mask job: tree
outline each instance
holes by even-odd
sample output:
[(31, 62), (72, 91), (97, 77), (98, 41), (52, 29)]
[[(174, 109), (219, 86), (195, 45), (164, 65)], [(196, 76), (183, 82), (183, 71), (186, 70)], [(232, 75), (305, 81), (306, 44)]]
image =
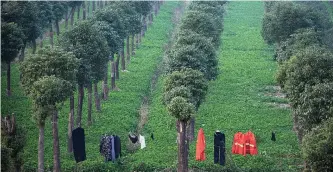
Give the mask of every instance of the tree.
[(135, 5), (136, 12), (140, 14), (140, 19), (142, 24), (141, 29), (141, 31), (139, 35), (138, 33), (137, 40), (137, 49), (141, 41), (141, 37), (144, 36), (145, 28), (147, 27), (146, 20), (146, 16), (149, 14), (152, 7), (150, 2), (146, 1), (134, 1)]
[[(40, 37), (41, 35), (41, 49), (43, 46), (43, 33), (44, 33), (46, 28), (50, 28), (51, 30), (50, 37), (51, 37), (50, 41), (52, 46), (53, 44), (52, 21), (54, 20), (54, 16), (52, 10), (52, 5), (50, 2), (46, 1), (42, 1), (38, 3), (37, 2), (38, 9), (38, 13), (40, 24), (40, 26), (42, 30)], [(51, 29), (50, 27), (51, 25)]]
[(63, 17), (67, 10), (67, 4), (65, 2), (57, 1), (51, 1), (52, 5), (52, 10), (54, 17), (54, 21), (56, 28), (57, 35), (59, 36), (60, 32), (59, 22), (63, 19)]
[(23, 46), (23, 40), (22, 40), (24, 36), (22, 32), (18, 27), (16, 23), (10, 22), (12, 23), (2, 23), (1, 26), (1, 61), (6, 63), (7, 65), (7, 96), (11, 96), (11, 63), (17, 56), (20, 50)]
[[(82, 112), (83, 101), (84, 95), (84, 87), (90, 85), (93, 80), (94, 75), (93, 66), (95, 62), (99, 62), (103, 63), (104, 61), (100, 59), (105, 59), (107, 51), (107, 47), (106, 40), (98, 31), (95, 27), (92, 27), (93, 23), (89, 20), (87, 21), (83, 21), (79, 23), (72, 29), (62, 34), (62, 38), (60, 39), (59, 43), (66, 48), (67, 51), (73, 52), (76, 57), (81, 60), (81, 65), (80, 63), (77, 79), (79, 93), (78, 108), (77, 126), (81, 126)], [(88, 120), (91, 119), (91, 113), (88, 113)], [(92, 123), (89, 120), (88, 123)], [(91, 91), (88, 92), (91, 94)]]
[(302, 148), (303, 156), (307, 164), (306, 171), (320, 172), (323, 171), (332, 171), (333, 169), (333, 163), (332, 165), (333, 159), (333, 141), (332, 143), (333, 135), (333, 119), (331, 116), (331, 118), (322, 123), (317, 127), (307, 134), (306, 134), (302, 143)]
[(213, 44), (215, 48), (219, 47), (220, 43), (220, 31), (217, 24), (211, 16), (211, 15), (203, 13), (199, 11), (188, 10), (185, 14), (180, 26), (180, 30), (191, 30), (207, 38), (211, 38)]
[(20, 70), (22, 73), (22, 78), (21, 83), (26, 94), (33, 100), (34, 114), (34, 118), (39, 128), (38, 160), (38, 171), (44, 171), (44, 132), (46, 117), (52, 116), (53, 143), (54, 159), (54, 171), (60, 171), (60, 156), (57, 119), (59, 106), (64, 101), (71, 95), (75, 89), (76, 77), (79, 65), (79, 60), (75, 58), (73, 54), (64, 51), (57, 47), (54, 48), (46, 47), (37, 52), (37, 54), (33, 55), (25, 60), (20, 66)]

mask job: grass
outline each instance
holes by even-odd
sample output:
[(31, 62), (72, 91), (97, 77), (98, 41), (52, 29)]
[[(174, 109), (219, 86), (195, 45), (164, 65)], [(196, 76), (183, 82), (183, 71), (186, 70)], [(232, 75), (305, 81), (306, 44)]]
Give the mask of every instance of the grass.
[[(168, 37), (168, 33), (172, 28), (172, 20), (173, 9), (179, 4), (176, 2), (166, 2), (162, 5), (158, 16), (155, 18), (152, 26), (148, 28), (146, 35), (143, 39), (140, 48), (136, 51), (136, 55), (131, 58), (131, 62), (127, 67), (128, 72), (122, 72), (120, 78), (116, 83), (120, 90), (119, 92), (110, 92), (109, 101), (102, 101), (102, 113), (97, 113), (93, 107), (93, 125), (89, 127), (86, 125), (87, 119), (87, 95), (85, 95), (83, 110), (83, 117), (82, 122), (85, 133), (87, 160), (79, 164), (86, 166), (94, 166), (105, 165), (110, 168), (117, 166), (117, 164), (110, 163), (104, 164), (104, 158), (99, 153), (99, 143), (100, 137), (106, 133), (116, 134), (122, 139), (122, 151), (123, 155), (122, 159), (126, 160), (128, 153), (125, 149), (128, 131), (134, 131), (136, 127), (138, 118), (138, 110), (140, 106), (142, 97), (149, 90), (150, 80), (157, 64), (162, 59), (163, 51), (163, 46), (167, 43)], [(31, 101), (25, 96), (19, 84), (19, 77), (18, 64), (12, 64), (12, 97), (7, 97), (5, 93), (6, 83), (5, 73), (2, 73), (1, 106), (2, 114), (15, 113), (16, 115), (18, 124), (24, 127), (27, 132), (27, 139), (26, 146), (24, 150), (25, 169), (32, 172), (37, 166), (37, 155), (38, 133), (37, 127), (31, 118)], [(71, 171), (76, 165), (72, 155), (67, 153), (67, 125), (69, 109), (69, 103), (67, 100), (59, 113), (59, 134), (60, 146), (61, 164), (63, 171)], [(46, 124), (45, 137), (45, 167), (52, 168), (53, 159), (52, 144), (52, 131), (50, 119)], [(99, 90), (101, 90), (101, 84), (99, 84)]]
[[(205, 101), (201, 106), (196, 116), (196, 133), (201, 126), (204, 130), (206, 139), (206, 161), (202, 162), (195, 161), (195, 148), (196, 140), (190, 144), (189, 167), (205, 169), (208, 171), (220, 171), (228, 169), (243, 171), (300, 171), (302, 161), (300, 155), (300, 151), (296, 136), (292, 129), (292, 119), (290, 110), (276, 107), (269, 105), (269, 102), (286, 103), (288, 100), (277, 98), (271, 98), (263, 96), (266, 86), (277, 85), (274, 78), (277, 68), (277, 64), (272, 59), (273, 49), (265, 44), (260, 34), (261, 28), (261, 23), (264, 11), (263, 6), (263, 2), (228, 2), (226, 9), (226, 13), (224, 27), (224, 32), (222, 35), (222, 46), (219, 51), (219, 65), (221, 72), (217, 80), (209, 82), (209, 90)], [(147, 148), (132, 154), (131, 159), (132, 163), (143, 163), (156, 168), (170, 168), (175, 169), (177, 166), (177, 152), (175, 119), (168, 114), (165, 107), (162, 103), (163, 77), (158, 80), (157, 88), (152, 95), (152, 101), (149, 109), (148, 122), (143, 130), (147, 133), (154, 133), (155, 140), (148, 139), (146, 142)], [(251, 156), (231, 155), (231, 146), (234, 134), (239, 131), (246, 132), (250, 129), (256, 136), (259, 153), (257, 156)], [(226, 167), (222, 167), (213, 163), (213, 137), (215, 130), (219, 130), (225, 133), (226, 137), (226, 150), (227, 154), (226, 163)], [(270, 140), (272, 131), (275, 131), (277, 139), (276, 143)]]

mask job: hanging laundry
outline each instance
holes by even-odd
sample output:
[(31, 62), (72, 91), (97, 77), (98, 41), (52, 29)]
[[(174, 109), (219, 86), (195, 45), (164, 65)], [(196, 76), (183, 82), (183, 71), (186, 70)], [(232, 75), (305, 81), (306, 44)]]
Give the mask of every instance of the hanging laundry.
[(135, 135), (133, 135), (129, 134), (128, 136), (132, 143), (134, 144), (138, 141), (138, 137)]
[(84, 129), (80, 127), (78, 127), (72, 131), (72, 135), (73, 149), (75, 159), (77, 163), (82, 161), (86, 160), (85, 143)]
[(219, 131), (216, 131), (214, 135), (214, 163), (219, 163), (221, 165), (225, 165), (225, 134)]
[(140, 135), (139, 136), (139, 141), (141, 145), (141, 149), (142, 149), (146, 147), (145, 140), (144, 136)]
[(277, 141), (276, 140), (275, 132), (272, 132), (271, 140), (273, 141)]
[(256, 144), (256, 140), (254, 134), (250, 131), (248, 131), (248, 132), (244, 134), (245, 140), (245, 145), (244, 149), (245, 148), (244, 152), (247, 154), (254, 155), (258, 154), (257, 146)]
[(116, 134), (114, 137), (114, 143), (115, 147), (114, 145), (115, 151), (115, 157), (116, 159), (120, 157), (121, 155), (121, 144), (120, 139)]
[(234, 138), (232, 148), (232, 153), (235, 154), (240, 154), (245, 156), (247, 154), (244, 151), (244, 146), (245, 142), (244, 138), (244, 134), (240, 132), (237, 132), (234, 136)]
[(205, 148), (206, 146), (204, 133), (202, 128), (200, 128), (198, 134), (196, 148), (196, 160), (200, 161), (204, 161), (205, 159)]
[(113, 146), (112, 141), (113, 143), (113, 137), (111, 136), (104, 136), (101, 138), (100, 145), (100, 153), (105, 157), (105, 161), (113, 161), (115, 158), (115, 154), (113, 150), (114, 149)]
[(154, 136), (152, 132), (151, 135), (151, 139), (154, 140)]

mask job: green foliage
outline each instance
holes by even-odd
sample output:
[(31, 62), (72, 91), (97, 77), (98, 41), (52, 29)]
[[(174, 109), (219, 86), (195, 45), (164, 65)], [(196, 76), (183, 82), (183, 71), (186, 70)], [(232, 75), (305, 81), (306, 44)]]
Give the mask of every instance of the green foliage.
[(18, 27), (16, 23), (10, 22), (12, 23), (1, 23), (1, 60), (2, 62), (6, 62), (8, 64), (15, 59), (15, 58), (18, 54), (20, 50), (23, 46), (23, 42), (22, 40), (24, 36), (22, 32)]
[(295, 2), (277, 2), (273, 7), (272, 11), (265, 13), (262, 24), (262, 35), (265, 41), (270, 44), (275, 43), (279, 43), (286, 40), (292, 34), (297, 30), (301, 28), (308, 28), (313, 27), (318, 30), (325, 28), (325, 23), (321, 23), (320, 16), (316, 12), (311, 10), (305, 6), (298, 4), (293, 3)]
[(311, 46), (301, 51), (299, 51), (291, 61), (287, 68), (286, 73), (285, 89), (287, 93), (287, 95), (291, 102), (294, 108), (295, 107), (300, 104), (300, 94), (304, 92), (306, 86), (313, 86), (313, 85), (325, 82), (332, 82), (333, 76), (333, 55), (331, 52), (324, 48), (316, 46)]
[(101, 34), (100, 34), (96, 28), (91, 26), (92, 25), (91, 21), (83, 21), (78, 24), (72, 29), (68, 31), (63, 33), (59, 41), (59, 45), (61, 45), (66, 51), (70, 51), (74, 53), (75, 57), (81, 60), (80, 64), (77, 78), (78, 80), (78, 84), (87, 84), (94, 80), (99, 80), (100, 76), (105, 73), (100, 73), (96, 69), (100, 67), (105, 68), (105, 63), (109, 53), (107, 45), (106, 38)]
[(52, 8), (53, 10), (52, 2), (46, 1), (41, 1), (37, 3), (36, 4), (38, 8), (38, 19), (40, 23), (41, 29), (50, 28), (52, 25), (53, 19), (54, 21), (55, 15), (53, 13)]
[(8, 148), (2, 144), (1, 145), (1, 172), (7, 172), (14, 168), (11, 156), (11, 150), (12, 149)]
[(182, 121), (188, 121), (194, 113), (195, 112), (195, 108), (193, 104), (189, 103), (187, 99), (186, 99), (182, 97), (179, 96), (172, 98), (170, 102), (167, 106), (167, 109), (171, 115)]
[(329, 118), (333, 117), (333, 82), (329, 83), (323, 83), (317, 84), (311, 87), (306, 87), (304, 92), (301, 95), (299, 101), (300, 101), (299, 106), (295, 108), (295, 113), (296, 119), (297, 117), (300, 122), (301, 126), (300, 127), (305, 131), (310, 131), (310, 130)]
[(187, 87), (183, 86), (178, 86), (173, 88), (169, 91), (164, 93), (164, 101), (165, 105), (166, 105), (170, 104), (171, 100), (175, 97), (180, 97), (184, 98), (193, 104), (194, 103), (196, 103), (192, 100), (193, 98), (190, 91)]
[(152, 3), (148, 1), (134, 1), (134, 6), (136, 10), (136, 12), (137, 12), (142, 15), (145, 16), (149, 14), (151, 10), (152, 6)]
[(220, 45), (220, 31), (222, 31), (218, 29), (218, 25), (211, 16), (211, 15), (198, 11), (188, 10), (190, 11), (186, 11), (185, 15), (182, 20), (180, 27), (180, 30), (191, 30), (208, 38), (211, 38), (214, 46), (217, 47)]
[(66, 12), (67, 9), (68, 11), (66, 2), (60, 1), (52, 1), (50, 2), (52, 6), (52, 11), (54, 18), (55, 21), (58, 22), (61, 20)]
[(199, 107), (205, 96), (208, 88), (207, 81), (204, 77), (203, 73), (199, 71), (188, 68), (179, 71), (175, 71), (166, 77), (165, 82), (164, 93), (171, 91), (173, 88), (182, 86), (187, 87), (190, 91), (194, 101), (193, 105), (197, 108)]
[(307, 163), (307, 167), (306, 171), (320, 172), (325, 171), (332, 171), (333, 169), (333, 118), (330, 118), (319, 126), (315, 128), (309, 133), (304, 137), (302, 144), (303, 156)]

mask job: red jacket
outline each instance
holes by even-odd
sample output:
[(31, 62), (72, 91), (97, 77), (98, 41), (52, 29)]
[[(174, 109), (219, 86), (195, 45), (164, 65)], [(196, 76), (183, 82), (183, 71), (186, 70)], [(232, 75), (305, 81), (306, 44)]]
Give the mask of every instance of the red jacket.
[(248, 132), (244, 134), (245, 138), (245, 147), (244, 147), (246, 154), (257, 155), (258, 153), (256, 142), (256, 140), (254, 134), (250, 131), (248, 131)]
[(245, 156), (244, 147), (245, 142), (244, 138), (244, 134), (240, 132), (237, 132), (234, 136), (234, 138), (232, 148), (232, 153), (235, 154), (240, 154)]
[(200, 128), (198, 134), (196, 148), (196, 160), (200, 161), (204, 161), (205, 159), (205, 148), (206, 146), (204, 133), (202, 128)]

